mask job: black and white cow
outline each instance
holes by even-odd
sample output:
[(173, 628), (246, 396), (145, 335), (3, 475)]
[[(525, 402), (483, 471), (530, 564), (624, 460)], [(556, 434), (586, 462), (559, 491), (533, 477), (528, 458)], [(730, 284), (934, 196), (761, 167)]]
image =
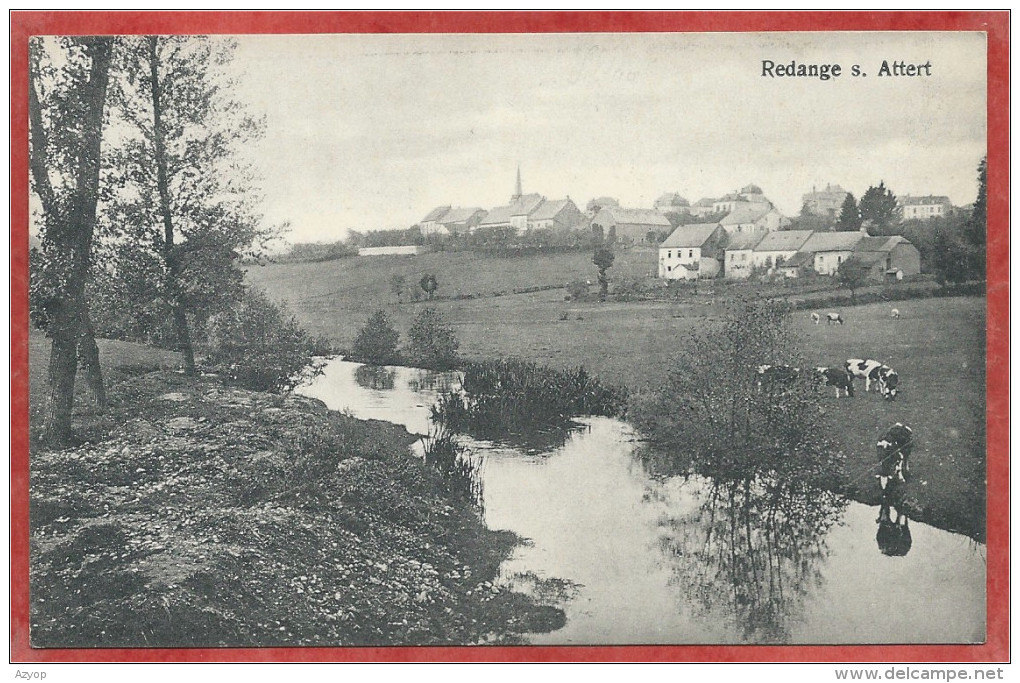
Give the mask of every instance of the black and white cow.
[(899, 380), (898, 373), (890, 367), (886, 365), (882, 365), (878, 370), (879, 384), (879, 388), (884, 398), (888, 400), (894, 400), (897, 394)]
[(779, 387), (787, 387), (793, 383), (799, 376), (800, 370), (794, 367), (785, 365), (761, 365), (757, 367), (757, 384), (759, 391), (766, 389), (771, 389)]
[(837, 324), (842, 325), (845, 323), (840, 313), (836, 312), (829, 312), (826, 316), (827, 321), (827, 325)]
[(820, 316), (817, 312), (813, 312), (809, 315), (813, 323), (817, 325), (820, 323)]
[(848, 359), (845, 364), (846, 372), (853, 377), (858, 377), (865, 380), (865, 390), (869, 391), (872, 383), (876, 384), (881, 395), (888, 400), (893, 400), (897, 396), (899, 380), (898, 373), (889, 366), (874, 360)]
[(911, 453), (913, 444), (913, 433), (911, 428), (901, 423), (897, 423), (886, 431), (877, 443), (877, 455), (879, 463), (879, 478), (881, 487), (884, 493), (890, 480), (903, 482), (909, 472), (909, 457)]
[(847, 360), (844, 366), (847, 374), (853, 377), (862, 378), (865, 382), (865, 388), (866, 392), (870, 391), (871, 383), (879, 380), (878, 370), (883, 364), (878, 361), (852, 358)]
[(848, 398), (854, 396), (853, 377), (843, 369), (839, 368), (817, 367), (815, 369), (818, 374), (818, 378), (820, 382), (824, 382), (825, 386), (830, 386), (835, 387), (836, 397), (839, 398), (841, 389)]

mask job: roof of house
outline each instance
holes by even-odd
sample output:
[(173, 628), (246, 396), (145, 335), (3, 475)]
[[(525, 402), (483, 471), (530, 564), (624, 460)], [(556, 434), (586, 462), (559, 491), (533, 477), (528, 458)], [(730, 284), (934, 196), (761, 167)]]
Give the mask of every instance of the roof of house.
[(763, 194), (763, 190), (755, 184), (749, 184), (741, 189), (741, 194)]
[(608, 213), (613, 219), (617, 225), (623, 224), (636, 225), (646, 225), (660, 227), (671, 227), (669, 220), (656, 210), (648, 209), (626, 209), (618, 207), (605, 207), (596, 216), (596, 218), (603, 213)]
[(490, 225), (509, 224), (512, 216), (529, 215), (543, 203), (544, 199), (540, 194), (527, 194), (522, 196), (510, 204), (493, 208), (481, 221), (480, 225)]
[(721, 198), (714, 201), (718, 202), (729, 201), (744, 201), (740, 195), (736, 193), (728, 193)]
[(719, 222), (724, 226), (729, 225), (738, 225), (752, 223), (771, 211), (772, 207), (769, 205), (757, 203), (750, 204), (740, 204)]
[(905, 195), (899, 198), (899, 202), (901, 206), (918, 205), (950, 205), (951, 203), (947, 196), (913, 196)]
[(727, 251), (751, 250), (768, 234), (763, 231), (755, 231), (744, 233), (734, 233), (729, 236), (726, 248)]
[(696, 207), (711, 207), (718, 200), (711, 198), (706, 197), (698, 200), (694, 205)]
[(797, 268), (813, 264), (814, 253), (806, 252), (797, 252), (789, 258), (778, 267), (783, 268)]
[(538, 220), (553, 219), (565, 209), (573, 205), (573, 201), (568, 198), (561, 200), (552, 200), (543, 202), (529, 217), (530, 220)]
[(804, 199), (817, 198), (832, 198), (836, 196), (844, 196), (849, 193), (838, 185), (831, 185), (827, 184), (824, 190), (813, 191), (804, 195), (803, 194)]
[(653, 205), (657, 207), (662, 206), (671, 206), (686, 207), (690, 206), (689, 201), (685, 198), (675, 192), (667, 192), (656, 199)]
[(480, 212), (484, 215), (484, 210), (478, 207), (459, 207), (451, 209), (442, 219), (440, 223), (447, 224), (462, 223), (467, 221)]
[(801, 247), (801, 251), (816, 253), (830, 251), (852, 251), (861, 239), (865, 237), (864, 233), (857, 231), (845, 231), (841, 232), (814, 232), (808, 240)]
[(799, 251), (804, 244), (812, 236), (812, 231), (806, 230), (790, 230), (788, 231), (776, 231), (767, 233), (763, 239), (758, 243), (754, 249), (759, 252), (770, 251)]
[(533, 193), (523, 195), (509, 205), (512, 215), (516, 216), (521, 215), (529, 215), (539, 207), (545, 199), (539, 194)]
[(676, 228), (659, 246), (659, 248), (685, 248), (702, 247), (715, 232), (720, 227), (718, 223), (704, 223), (700, 224), (683, 225)]
[(448, 204), (444, 206), (440, 206), (435, 208), (431, 211), (422, 219), (422, 223), (437, 221), (445, 215), (451, 208)]
[(903, 237), (898, 235), (892, 236), (866, 236), (855, 246), (853, 251), (856, 253), (875, 252), (889, 252), (898, 245), (903, 243), (910, 244), (908, 240)]

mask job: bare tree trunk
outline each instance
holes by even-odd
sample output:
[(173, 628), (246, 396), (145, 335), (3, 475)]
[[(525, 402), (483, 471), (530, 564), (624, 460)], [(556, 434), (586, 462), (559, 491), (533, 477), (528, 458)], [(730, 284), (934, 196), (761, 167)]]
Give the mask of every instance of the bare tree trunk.
[(81, 326), (78, 343), (78, 357), (79, 363), (85, 373), (86, 385), (90, 399), (99, 412), (105, 411), (107, 403), (104, 381), (100, 363), (98, 348), (95, 339), (95, 335), (91, 320), (90, 312), (86, 303), (83, 307), (81, 313)]
[(44, 416), (44, 441), (55, 446), (66, 445), (73, 439), (72, 414), (78, 359), (77, 351), (85, 306), (85, 286), (91, 265), (91, 250), (97, 210), (103, 118), (113, 45), (113, 37), (95, 37), (82, 40), (91, 59), (88, 81), (81, 85), (82, 120), (81, 147), (77, 152), (78, 166), (75, 170), (75, 185), (68, 209), (62, 211), (49, 180), (47, 138), (34, 79), (30, 78), (29, 102), (31, 133), (31, 169), (43, 206), (45, 218), (45, 239), (56, 254), (66, 258), (66, 269), (58, 286), (57, 303), (48, 331), (52, 339), (50, 364), (48, 369), (50, 393)]
[(171, 209), (167, 163), (162, 117), (162, 108), (160, 94), (158, 36), (147, 36), (149, 51), (150, 80), (153, 115), (154, 149), (157, 174), (157, 185), (159, 197), (159, 208), (164, 227), (162, 254), (166, 269), (166, 289), (173, 315), (174, 327), (179, 349), (184, 355), (185, 373), (191, 377), (197, 374), (187, 318), (181, 299), (180, 275), (174, 252), (174, 229)]

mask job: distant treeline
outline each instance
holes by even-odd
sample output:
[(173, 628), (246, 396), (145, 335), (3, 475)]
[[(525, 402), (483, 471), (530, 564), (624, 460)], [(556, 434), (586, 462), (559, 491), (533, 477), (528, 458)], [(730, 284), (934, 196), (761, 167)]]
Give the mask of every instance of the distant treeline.
[(357, 255), (359, 248), (412, 245), (417, 246), (425, 245), (435, 251), (475, 251), (502, 257), (513, 257), (544, 253), (559, 253), (571, 251), (587, 251), (594, 247), (595, 239), (587, 225), (583, 224), (569, 230), (537, 229), (518, 235), (516, 229), (507, 227), (479, 228), (472, 232), (458, 235), (441, 235), (435, 234), (424, 236), (418, 226), (402, 230), (379, 230), (364, 232), (352, 231), (345, 240), (327, 243), (295, 243), (288, 252), (273, 259), (280, 263), (329, 261)]

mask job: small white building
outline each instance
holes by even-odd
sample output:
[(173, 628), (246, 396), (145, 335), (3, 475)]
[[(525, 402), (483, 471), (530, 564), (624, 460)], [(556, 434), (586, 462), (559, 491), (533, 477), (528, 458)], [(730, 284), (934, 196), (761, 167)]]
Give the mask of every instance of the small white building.
[(425, 247), (412, 245), (405, 246), (389, 246), (381, 247), (359, 248), (358, 253), (359, 256), (375, 256), (398, 255), (406, 256), (419, 254), (425, 252)]
[(729, 234), (725, 248), (724, 275), (726, 279), (742, 280), (750, 277), (753, 266), (753, 251), (755, 246), (765, 237), (766, 233), (762, 231), (745, 233)]
[(862, 231), (847, 231), (845, 232), (815, 232), (804, 244), (801, 251), (814, 255), (814, 270), (820, 275), (835, 275), (840, 265), (853, 254), (856, 246), (867, 234)]
[(659, 260), (658, 273), (659, 277), (668, 280), (691, 280), (716, 277), (721, 270), (727, 234), (718, 223), (679, 225), (659, 246)]

